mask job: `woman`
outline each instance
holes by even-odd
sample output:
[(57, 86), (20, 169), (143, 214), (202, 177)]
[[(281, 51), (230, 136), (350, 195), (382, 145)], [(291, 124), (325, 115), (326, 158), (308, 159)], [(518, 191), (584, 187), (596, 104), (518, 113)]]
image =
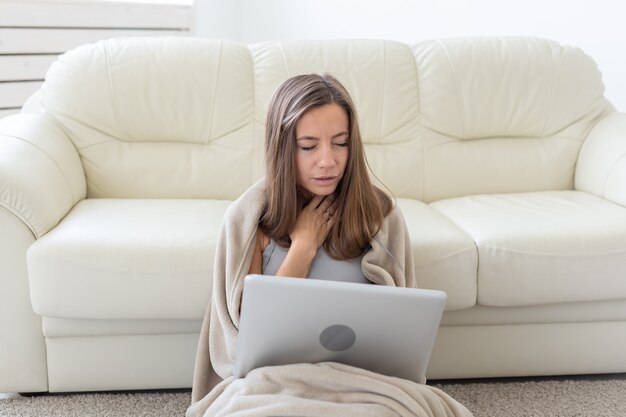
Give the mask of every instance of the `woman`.
[(329, 276), (357, 282), (368, 282), (361, 270), (361, 259), (392, 207), (392, 202), (386, 194), (372, 185), (368, 174), (363, 147), (354, 106), (345, 88), (333, 76), (326, 75), (305, 75), (293, 77), (280, 86), (269, 105), (266, 130), (266, 186), (268, 199), (259, 223), (255, 248), (249, 272), (294, 277), (324, 278)]
[[(244, 277), (251, 272), (289, 277), (314, 278), (330, 277), (356, 282), (401, 286), (415, 286), (413, 261), (406, 224), (399, 210), (385, 193), (373, 186), (369, 178), (355, 109), (347, 91), (334, 77), (325, 74), (297, 76), (289, 79), (278, 88), (269, 105), (266, 128), (266, 177), (254, 185), (229, 207), (223, 221), (216, 250), (212, 299), (203, 323), (197, 355), (191, 405), (187, 412), (188, 417), (227, 415), (245, 410), (248, 415), (308, 415), (314, 411), (318, 415), (345, 415), (344, 407), (354, 401), (354, 391), (359, 393), (358, 401), (350, 406), (350, 415), (362, 415), (375, 409), (380, 402), (392, 402), (402, 392), (399, 408), (407, 408), (406, 395), (410, 397), (408, 409), (427, 411), (426, 415), (470, 415), (462, 406), (443, 393), (433, 388), (335, 363), (301, 364), (259, 368), (238, 379), (232, 377)], [(455, 412), (438, 413), (433, 407)]]

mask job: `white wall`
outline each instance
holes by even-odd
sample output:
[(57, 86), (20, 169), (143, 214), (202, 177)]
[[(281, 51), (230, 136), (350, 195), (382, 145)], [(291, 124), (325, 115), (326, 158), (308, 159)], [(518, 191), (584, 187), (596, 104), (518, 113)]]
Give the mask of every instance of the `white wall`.
[(194, 0), (194, 15), (191, 26), (195, 35), (210, 38), (221, 38), (242, 41), (240, 26), (243, 17), (240, 12), (241, 0)]
[(0, 0), (0, 118), (11, 114), (18, 113), (28, 98), (41, 87), (47, 70), (59, 54), (81, 45), (112, 37), (127, 36), (190, 36), (189, 28), (192, 15), (191, 0), (134, 0), (130, 3), (117, 0)]
[[(249, 43), (267, 40), (286, 39), (380, 38), (410, 42), (434, 38), (462, 36), (537, 36), (580, 47), (596, 61), (603, 75), (607, 96), (619, 110), (626, 111), (626, 6), (619, 0), (358, 0), (197, 0), (199, 4), (211, 4), (218, 13), (211, 16), (198, 13), (197, 20), (199, 27), (206, 27), (204, 36), (229, 38)], [(218, 19), (218, 25), (209, 23)], [(222, 32), (220, 25), (226, 27)]]

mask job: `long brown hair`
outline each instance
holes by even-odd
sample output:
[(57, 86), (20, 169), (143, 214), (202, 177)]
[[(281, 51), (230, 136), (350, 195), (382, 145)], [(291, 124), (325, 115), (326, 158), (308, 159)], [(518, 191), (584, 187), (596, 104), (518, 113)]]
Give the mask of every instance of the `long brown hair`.
[(337, 220), (323, 245), (329, 255), (336, 259), (350, 259), (361, 255), (380, 228), (384, 218), (392, 209), (392, 202), (389, 196), (373, 185), (369, 177), (364, 150), (354, 105), (347, 91), (339, 81), (329, 74), (311, 74), (292, 77), (283, 83), (275, 92), (270, 102), (267, 115), (265, 139), (266, 179), (268, 202), (258, 225), (264, 233), (282, 246), (289, 247), (291, 243), (289, 234), (295, 225), (297, 216), (306, 203), (303, 193), (296, 181), (296, 125), (302, 115), (313, 108), (329, 104), (337, 104), (345, 110), (349, 120), (348, 159), (344, 174), (335, 191), (337, 206)]

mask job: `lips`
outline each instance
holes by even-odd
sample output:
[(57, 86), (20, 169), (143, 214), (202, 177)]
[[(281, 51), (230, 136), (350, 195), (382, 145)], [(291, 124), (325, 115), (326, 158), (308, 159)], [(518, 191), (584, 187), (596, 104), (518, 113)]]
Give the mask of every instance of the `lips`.
[(313, 180), (316, 183), (320, 185), (328, 185), (334, 183), (337, 177), (335, 176), (321, 176), (319, 177), (314, 177)]

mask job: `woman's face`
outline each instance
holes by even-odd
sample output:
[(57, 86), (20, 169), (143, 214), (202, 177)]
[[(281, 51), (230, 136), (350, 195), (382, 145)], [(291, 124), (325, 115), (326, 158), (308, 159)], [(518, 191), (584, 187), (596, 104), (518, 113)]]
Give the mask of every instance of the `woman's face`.
[(296, 156), (297, 184), (313, 195), (329, 195), (333, 193), (343, 176), (349, 156), (349, 127), (348, 116), (344, 109), (337, 104), (334, 103), (313, 108), (302, 115), (296, 125)]

